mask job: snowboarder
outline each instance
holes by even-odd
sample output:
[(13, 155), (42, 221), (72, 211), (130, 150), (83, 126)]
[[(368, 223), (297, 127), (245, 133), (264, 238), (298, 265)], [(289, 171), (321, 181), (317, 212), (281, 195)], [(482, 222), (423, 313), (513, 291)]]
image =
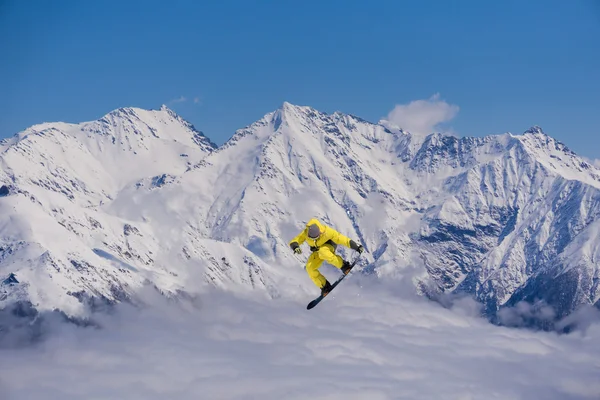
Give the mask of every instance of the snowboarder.
[(322, 297), (331, 291), (331, 285), (324, 276), (320, 273), (319, 269), (323, 261), (325, 261), (341, 270), (344, 274), (348, 274), (352, 267), (350, 263), (335, 253), (337, 245), (343, 245), (361, 253), (364, 251), (363, 246), (343, 235), (332, 228), (323, 224), (316, 219), (310, 219), (300, 234), (290, 241), (289, 245), (296, 254), (302, 254), (300, 246), (305, 240), (309, 246), (312, 253), (309, 257), (306, 264), (306, 271), (311, 279), (321, 290)]

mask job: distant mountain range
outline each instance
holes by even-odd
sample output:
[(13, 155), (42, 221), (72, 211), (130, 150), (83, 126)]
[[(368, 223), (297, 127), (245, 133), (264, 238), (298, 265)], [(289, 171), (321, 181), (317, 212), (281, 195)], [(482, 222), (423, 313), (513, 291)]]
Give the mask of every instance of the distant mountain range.
[(499, 310), (524, 302), (553, 310), (547, 317), (552, 320), (566, 316), (582, 304), (600, 305), (600, 170), (534, 126), (522, 134), (463, 138), (435, 133), (426, 136), (409, 133), (385, 121), (374, 123), (339, 112), (327, 115), (312, 108), (283, 103), (282, 107), (236, 133), (220, 147), (164, 105), (160, 110), (117, 109), (97, 121), (78, 124), (52, 123), (38, 124), (0, 143), (0, 309), (26, 305), (33, 311), (59, 310), (71, 317), (84, 317), (94, 304), (127, 300), (149, 283), (169, 297), (196, 292), (198, 280), (230, 290), (262, 290), (269, 296), (317, 293), (286, 243), (314, 216), (365, 245), (367, 252), (360, 270), (390, 279), (410, 272), (418, 291), (435, 299), (442, 293), (467, 293), (482, 303), (488, 317), (495, 319)]

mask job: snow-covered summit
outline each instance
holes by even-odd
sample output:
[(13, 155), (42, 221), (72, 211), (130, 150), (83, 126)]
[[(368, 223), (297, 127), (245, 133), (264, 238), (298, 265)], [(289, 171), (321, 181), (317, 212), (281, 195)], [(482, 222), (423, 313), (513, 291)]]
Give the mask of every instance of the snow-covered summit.
[(550, 171), (567, 179), (580, 181), (600, 189), (600, 169), (580, 157), (576, 154), (563, 143), (545, 134), (539, 126), (535, 126), (525, 131), (523, 135), (515, 136), (523, 145), (525, 150), (530, 154), (532, 160), (538, 162)]
[(18, 186), (26, 182), (42, 188), (71, 193), (73, 199), (77, 198), (77, 192), (95, 193), (96, 197), (113, 196), (123, 187), (147, 176), (162, 173), (181, 173), (213, 151), (216, 146), (200, 132), (172, 111), (164, 107), (158, 111), (150, 111), (137, 108), (123, 108), (112, 111), (98, 120), (79, 124), (49, 123), (35, 125), (19, 133), (7, 143), (1, 157), (5, 179)]

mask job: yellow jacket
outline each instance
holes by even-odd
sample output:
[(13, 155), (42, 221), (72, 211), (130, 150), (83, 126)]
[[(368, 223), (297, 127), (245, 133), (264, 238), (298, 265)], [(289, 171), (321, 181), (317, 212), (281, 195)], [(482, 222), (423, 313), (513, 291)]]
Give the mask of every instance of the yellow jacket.
[[(334, 251), (338, 244), (351, 248), (351, 240), (332, 228), (321, 223), (317, 219), (313, 219), (309, 220), (302, 232), (289, 242), (290, 247), (294, 242), (300, 245), (306, 241), (313, 251), (317, 250), (321, 247), (327, 244), (332, 246)], [(308, 228), (315, 223), (320, 229), (321, 235), (315, 240), (308, 237)]]

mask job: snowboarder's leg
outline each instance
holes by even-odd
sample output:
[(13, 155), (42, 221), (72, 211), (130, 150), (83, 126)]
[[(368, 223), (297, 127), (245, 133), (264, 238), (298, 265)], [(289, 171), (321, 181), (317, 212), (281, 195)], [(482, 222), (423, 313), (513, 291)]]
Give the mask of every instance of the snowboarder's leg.
[(341, 256), (335, 254), (330, 246), (325, 245), (318, 250), (318, 256), (321, 260), (325, 261), (341, 270), (344, 263), (344, 261)]
[(321, 265), (323, 260), (320, 259), (318, 252), (313, 252), (310, 256), (307, 261), (306, 270), (309, 276), (314, 283), (317, 287), (322, 288), (327, 282), (326, 278), (322, 275), (318, 269)]

